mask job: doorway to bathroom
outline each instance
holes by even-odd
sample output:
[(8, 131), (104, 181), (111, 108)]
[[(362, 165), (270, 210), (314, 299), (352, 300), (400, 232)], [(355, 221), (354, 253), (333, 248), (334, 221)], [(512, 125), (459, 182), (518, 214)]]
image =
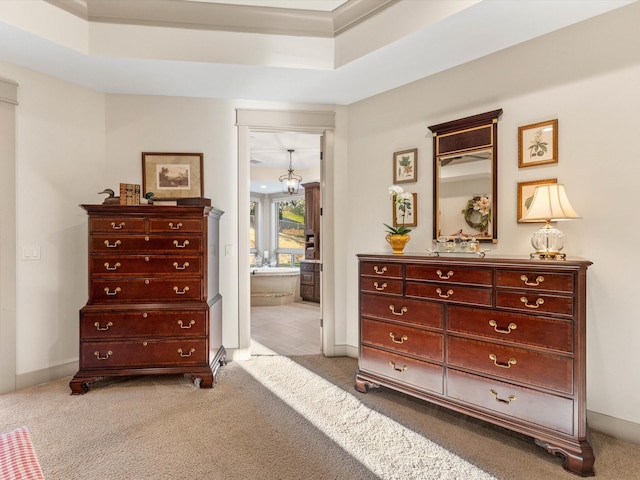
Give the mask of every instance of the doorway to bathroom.
[(288, 131), (252, 131), (249, 135), (250, 175), (249, 231), (250, 281), (250, 306), (252, 350), (254, 354), (263, 350), (285, 355), (319, 354), (322, 350), (321, 327), (320, 264), (320, 198), (322, 134)]

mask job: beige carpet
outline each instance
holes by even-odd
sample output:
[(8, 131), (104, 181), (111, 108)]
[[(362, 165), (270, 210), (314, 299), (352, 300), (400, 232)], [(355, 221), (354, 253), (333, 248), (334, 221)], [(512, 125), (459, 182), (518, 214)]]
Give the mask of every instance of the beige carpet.
[[(533, 444), (533, 440), (386, 389), (361, 395), (352, 388), (357, 360), (316, 355), (289, 358), (265, 355), (243, 362), (232, 362), (222, 369), (215, 389), (198, 389), (182, 376), (144, 377), (104, 381), (82, 396), (69, 396), (68, 378), (0, 396), (0, 432), (27, 425), (46, 479), (59, 479), (323, 479), (491, 479), (577, 479), (561, 468), (561, 461)], [(640, 479), (640, 448), (593, 431), (592, 442), (596, 457), (597, 479)]]

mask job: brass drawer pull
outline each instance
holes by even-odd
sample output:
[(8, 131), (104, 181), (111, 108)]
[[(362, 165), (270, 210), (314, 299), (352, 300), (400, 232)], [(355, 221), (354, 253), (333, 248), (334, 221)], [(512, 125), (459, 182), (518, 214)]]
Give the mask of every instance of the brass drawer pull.
[(184, 358), (189, 357), (195, 352), (195, 348), (190, 348), (188, 354), (183, 353), (183, 350), (180, 348), (177, 350), (180, 356)]
[(121, 265), (119, 262), (115, 263), (115, 264), (112, 268), (108, 262), (107, 261), (104, 265), (105, 269), (109, 271), (114, 271), (118, 269)]
[(181, 266), (179, 266), (178, 262), (174, 262), (173, 265), (176, 270), (185, 270), (190, 265), (189, 262), (183, 262), (185, 263)]
[(507, 334), (511, 333), (511, 331), (516, 329), (517, 325), (513, 322), (508, 325), (506, 329), (497, 326), (497, 322), (492, 319), (489, 321), (489, 325), (497, 332), (503, 334)]
[(120, 230), (121, 229), (125, 226), (125, 222), (122, 222), (118, 224), (114, 223), (116, 222), (111, 222), (111, 225), (112, 229), (116, 230)]
[(379, 286), (378, 282), (374, 282), (374, 286), (376, 290), (381, 291), (386, 290), (384, 289), (388, 286), (386, 285), (388, 284), (384, 283), (383, 282), (381, 286)]
[(443, 273), (441, 270), (437, 270), (436, 272), (437, 276), (441, 279), (450, 279), (454, 274), (454, 272), (452, 271), (448, 271), (446, 275), (443, 275)]
[(189, 326), (184, 326), (182, 320), (178, 320), (178, 322), (177, 322), (181, 329), (189, 329), (196, 323), (195, 320), (191, 320), (188, 325)]
[(437, 287), (436, 292), (441, 298), (445, 298), (445, 299), (449, 298), (453, 295), (454, 291), (451, 289), (448, 290), (446, 294), (443, 294), (441, 289)]
[(106, 360), (112, 356), (114, 352), (110, 351), (109, 350), (105, 356), (101, 356), (98, 350), (94, 352), (95, 357), (99, 360)]
[(176, 248), (187, 248), (185, 247), (189, 245), (189, 240), (186, 240), (182, 243), (184, 244), (179, 244), (179, 242), (178, 240), (174, 240), (173, 243)]
[(174, 224), (170, 222), (168, 225), (170, 229), (174, 230), (178, 230), (182, 227), (182, 223), (178, 223), (174, 225)]
[(116, 240), (113, 244), (110, 244), (109, 240), (105, 240), (104, 243), (105, 244), (107, 248), (117, 248), (121, 243), (121, 241), (120, 240)]
[(389, 305), (389, 307), (391, 311), (394, 315), (401, 316), (408, 311), (407, 307), (402, 307), (400, 310), (400, 312), (396, 312), (395, 310), (395, 306), (393, 305)]
[(403, 365), (403, 366), (399, 368), (397, 367), (396, 366), (395, 362), (391, 361), (389, 363), (394, 370), (399, 372), (403, 372), (408, 368), (407, 365)]
[(510, 357), (507, 363), (498, 362), (495, 354), (490, 354), (489, 357), (493, 362), (496, 367), (505, 368), (509, 368), (517, 363), (516, 359)]
[(106, 325), (105, 327), (101, 327), (100, 324), (100, 322), (95, 322), (94, 325), (97, 331), (104, 331), (109, 330), (110, 327), (114, 325), (113, 324), (110, 320)]
[(121, 290), (121, 288), (117, 286), (113, 292), (110, 291), (109, 287), (105, 287), (104, 290), (106, 294), (106, 295), (113, 296), (117, 295)]
[(387, 267), (382, 267), (380, 270), (377, 265), (373, 267), (376, 274), (380, 275), (384, 274), (387, 270)]
[(544, 281), (544, 277), (543, 276), (539, 276), (534, 280), (536, 281), (529, 281), (528, 277), (525, 275), (523, 275), (519, 278), (523, 281), (525, 285), (530, 286), (538, 286)]
[(405, 342), (403, 341), (408, 341), (408, 336), (406, 335), (401, 335), (403, 336), (399, 339), (401, 340), (396, 340), (395, 335), (393, 332), (389, 332), (391, 333), (389, 334), (393, 342), (397, 344), (402, 344)]
[(540, 305), (544, 304), (544, 299), (540, 298), (536, 299), (535, 304), (530, 304), (528, 303), (528, 299), (525, 297), (521, 297), (520, 300), (526, 307), (533, 309), (537, 309)]
[(490, 393), (494, 396), (496, 401), (500, 403), (509, 404), (513, 401), (517, 400), (515, 395), (509, 395), (508, 400), (502, 399), (497, 396), (498, 394), (495, 390), (491, 389), (490, 388)]
[(189, 286), (185, 286), (182, 291), (179, 291), (179, 288), (176, 286), (174, 286), (173, 289), (175, 293), (179, 295), (183, 295), (187, 292), (189, 291)]

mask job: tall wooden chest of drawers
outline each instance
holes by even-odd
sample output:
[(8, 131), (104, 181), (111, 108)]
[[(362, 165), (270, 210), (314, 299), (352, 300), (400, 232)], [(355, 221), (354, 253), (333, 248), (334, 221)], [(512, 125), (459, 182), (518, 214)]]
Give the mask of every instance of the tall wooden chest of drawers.
[(209, 207), (192, 206), (116, 205), (82, 205), (88, 214), (88, 243), (89, 299), (80, 312), (80, 335), (79, 370), (69, 384), (73, 394), (87, 393), (90, 384), (105, 377), (158, 374), (189, 374), (200, 381), (200, 387), (213, 387), (218, 368), (225, 363), (226, 353), (221, 340), (221, 297), (219, 292), (218, 257), (219, 219), (223, 212)]
[(565, 456), (564, 468), (582, 476), (593, 475), (594, 454), (588, 440), (586, 413), (586, 273), (591, 261), (546, 261), (509, 258), (437, 257), (412, 255), (359, 254), (359, 288), (360, 328), (359, 367), (356, 376), (356, 389), (362, 393), (382, 385), (533, 437), (536, 443), (551, 452)]

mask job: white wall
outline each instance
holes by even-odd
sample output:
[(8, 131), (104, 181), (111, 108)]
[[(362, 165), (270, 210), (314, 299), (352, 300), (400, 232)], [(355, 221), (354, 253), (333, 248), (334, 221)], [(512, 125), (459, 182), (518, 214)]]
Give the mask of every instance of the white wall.
[[(59, 367), (64, 375), (76, 365), (78, 353), (78, 311), (87, 300), (87, 258), (77, 252), (86, 251), (86, 218), (79, 204), (95, 198), (107, 169), (104, 153), (104, 95), (11, 65), (0, 63), (0, 76), (14, 80), (19, 84), (16, 112), (16, 187), (17, 233), (16, 362), (17, 387), (49, 379)], [(39, 247), (40, 260), (24, 260), (20, 258), (23, 247)], [(43, 376), (29, 376), (35, 371), (47, 371)]]
[[(640, 171), (637, 150), (640, 72), (640, 33), (636, 27), (640, 16), (640, 6), (634, 5), (598, 18), (349, 106), (349, 193), (346, 202), (353, 212), (369, 212), (365, 215), (353, 215), (346, 257), (349, 266), (346, 303), (348, 344), (357, 344), (357, 252), (388, 251), (381, 223), (391, 220), (386, 190), (392, 181), (391, 161), (393, 151), (419, 147), (419, 178), (417, 184), (404, 184), (405, 190), (418, 192), (419, 221), (407, 250), (422, 252), (430, 245), (432, 233), (432, 138), (427, 126), (499, 108), (504, 110), (499, 126), (498, 243), (492, 255), (514, 254), (525, 256), (532, 250), (529, 241), (535, 225), (516, 224), (517, 182), (553, 178), (565, 184), (570, 200), (583, 219), (561, 224), (568, 240), (567, 253), (594, 261), (588, 273), (588, 362), (588, 410), (640, 424), (640, 382), (640, 358), (637, 343), (640, 336), (637, 277), (640, 266), (640, 254), (633, 241), (640, 233), (639, 223), (635, 221), (637, 206), (637, 184)], [(518, 169), (517, 126), (559, 118), (559, 164)]]
[[(232, 245), (237, 253), (237, 157), (235, 120), (233, 103), (225, 100), (172, 97), (107, 95), (106, 128), (107, 159), (111, 168), (103, 180), (105, 187), (116, 188), (121, 182), (142, 184), (141, 152), (189, 152), (204, 153), (204, 196), (210, 198), (213, 206), (225, 212), (220, 221), (220, 245)], [(220, 287), (223, 300), (223, 344), (228, 348), (234, 348), (238, 346), (237, 329), (238, 316), (237, 311), (237, 256), (220, 257)]]

